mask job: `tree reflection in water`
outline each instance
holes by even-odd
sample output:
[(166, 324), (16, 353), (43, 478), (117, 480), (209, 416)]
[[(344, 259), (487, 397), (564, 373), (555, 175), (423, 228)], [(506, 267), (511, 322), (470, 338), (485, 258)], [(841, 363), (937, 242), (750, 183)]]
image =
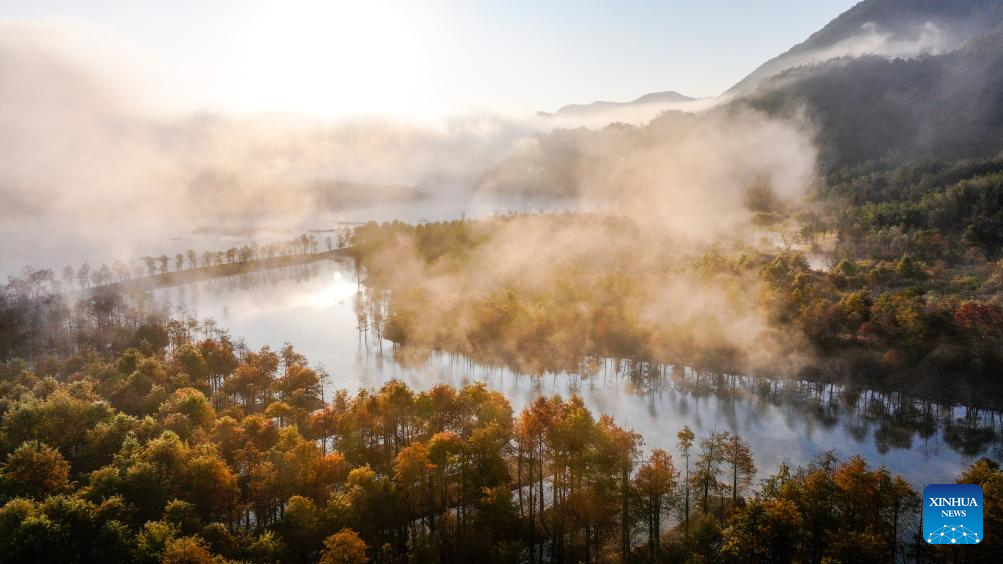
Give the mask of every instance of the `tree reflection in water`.
[(158, 299), (195, 318), (216, 317), (220, 327), (256, 347), (293, 342), (302, 353), (322, 364), (331, 374), (331, 388), (377, 388), (394, 377), (420, 390), (440, 382), (459, 385), (478, 379), (506, 394), (517, 411), (540, 395), (581, 395), (594, 412), (607, 414), (642, 433), (648, 447), (672, 447), (674, 434), (685, 424), (701, 432), (726, 429), (746, 437), (767, 469), (780, 462), (803, 463), (822, 450), (836, 449), (846, 454), (860, 452), (873, 464), (883, 464), (915, 481), (948, 480), (979, 455), (1001, 459), (1001, 400), (994, 390), (918, 378), (898, 379), (908, 383), (829, 381), (813, 378), (777, 378), (723, 373), (633, 359), (588, 357), (580, 361), (576, 370), (526, 375), (499, 364), (435, 350), (393, 344), (392, 328), (385, 324), (391, 305), (387, 295), (366, 289), (350, 263), (325, 262), (224, 278), (157, 292)]

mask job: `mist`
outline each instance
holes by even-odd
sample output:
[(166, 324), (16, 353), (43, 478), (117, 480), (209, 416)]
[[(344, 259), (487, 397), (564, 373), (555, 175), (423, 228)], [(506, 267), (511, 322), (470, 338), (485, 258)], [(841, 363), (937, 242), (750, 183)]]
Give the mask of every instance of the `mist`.
[[(663, 358), (700, 355), (734, 358), (759, 350), (750, 367), (774, 363), (779, 343), (758, 306), (739, 291), (756, 283), (740, 273), (724, 282), (695, 278), (686, 264), (720, 245), (748, 250), (770, 245), (750, 219), (747, 193), (763, 189), (781, 206), (796, 205), (815, 182), (811, 123), (801, 117), (777, 119), (749, 109), (713, 108), (705, 101), (622, 109), (595, 115), (521, 118), (489, 114), (424, 121), (372, 116), (327, 120), (288, 114), (232, 114), (165, 102), (147, 93), (156, 86), (127, 64), (109, 66), (50, 28), (14, 26), (0, 38), (0, 146), (10, 149), (0, 154), (0, 190), (8, 204), (1, 214), (20, 223), (17, 236), (35, 240), (22, 251), (33, 258), (105, 261), (209, 245), (230, 227), (251, 227), (250, 236), (275, 238), (359, 211), (354, 219), (450, 219), (465, 214), (480, 201), (530, 202), (567, 209), (595, 211), (597, 215), (528, 217), (507, 221), (488, 220), (474, 228), (487, 240), (461, 267), (425, 261), (414, 246), (400, 241), (369, 261), (373, 278), (402, 296), (422, 294), (412, 307), (411, 343), (451, 347), (467, 354), (483, 299), (511, 291), (547, 297), (563, 285), (604, 284), (609, 273), (630, 276), (636, 287), (601, 298), (582, 288), (567, 327), (553, 332), (546, 342), (561, 353), (554, 364), (542, 364), (523, 333), (535, 326), (528, 320), (515, 324), (495, 344), (513, 364), (531, 372), (573, 364), (593, 348), (580, 346), (581, 320), (599, 320), (606, 297), (633, 313), (628, 331), (641, 345), (634, 353)], [(20, 251), (11, 251), (6, 260), (18, 260)], [(211, 234), (201, 239), (190, 237), (196, 231)], [(552, 311), (560, 319), (569, 311)]]
[(942, 54), (957, 47), (960, 43), (946, 31), (933, 22), (922, 23), (903, 33), (896, 33), (873, 22), (867, 22), (860, 27), (859, 33), (827, 47), (799, 52), (785, 58), (783, 67), (772, 69), (776, 74), (790, 68), (826, 62), (835, 59), (868, 56), (876, 56), (890, 59), (899, 58), (905, 59)]
[(774, 77), (783, 77), (785, 72), (797, 69), (803, 70), (827, 63), (848, 62), (861, 58), (872, 57), (887, 60), (910, 60), (945, 54), (961, 48), (976, 30), (987, 25), (977, 14), (968, 14), (959, 8), (962, 14), (951, 17), (924, 19), (889, 20), (882, 24), (868, 19), (865, 14), (851, 10), (836, 20), (845, 19), (828, 34), (823, 30), (786, 52), (764, 63), (719, 98), (718, 102), (727, 102), (743, 95), (753, 94), (764, 83), (769, 87), (775, 87), (777, 80), (767, 80)]
[(729, 107), (703, 113), (667, 112), (645, 125), (614, 124), (597, 130), (583, 128), (555, 130), (522, 139), (510, 156), (479, 178), (478, 192), (548, 196), (572, 204), (579, 213), (504, 217), (397, 234), (363, 253), (368, 285), (389, 291), (389, 306), (370, 323), (386, 323), (385, 333), (402, 346), (397, 355), (405, 359), (431, 349), (459, 352), (481, 362), (503, 365), (528, 373), (589, 371), (587, 359), (596, 355), (688, 363), (749, 372), (793, 373), (810, 361), (809, 348), (795, 331), (778, 329), (760, 295), (767, 291), (754, 261), (735, 261), (733, 257), (781, 252), (768, 230), (755, 222), (754, 194), (766, 197), (775, 212), (799, 210), (818, 182), (812, 124), (803, 116), (781, 119), (744, 107)]
[(780, 119), (746, 108), (729, 108), (700, 114), (667, 112), (643, 127), (615, 123), (599, 130), (578, 129), (553, 131), (522, 140), (507, 159), (486, 172), (478, 181), (479, 191), (530, 194), (575, 199), (580, 207), (590, 209), (598, 206), (623, 212), (663, 231), (691, 235), (731, 236), (748, 226), (749, 214), (742, 197), (751, 188), (764, 185), (780, 200), (791, 203), (798, 201), (814, 184), (816, 152), (812, 140), (813, 126), (806, 118)]
[[(16, 26), (4, 32), (0, 41), (2, 145), (5, 149), (0, 184), (13, 205), (7, 210), (36, 214), (120, 215), (120, 211), (139, 214), (189, 216), (193, 208), (205, 216), (201, 220), (250, 214), (287, 214), (316, 204), (322, 184), (341, 181), (376, 186), (421, 186), (433, 182), (459, 182), (499, 156), (522, 131), (516, 124), (490, 116), (471, 116), (427, 124), (377, 116), (327, 121), (301, 116), (273, 114), (236, 114), (140, 105), (135, 100), (146, 100), (145, 89), (127, 76), (107, 78), (94, 61), (66, 52), (68, 45), (52, 30)], [(364, 194), (332, 194), (331, 200), (365, 198)]]
[[(177, 86), (142, 70), (143, 59), (104, 34), (74, 27), (5, 23), (0, 31), (0, 200), (0, 218), (20, 235), (26, 230), (44, 246), (47, 232), (76, 248), (66, 255), (106, 260), (151, 250), (139, 242), (186, 235), (194, 229), (209, 226), (287, 226), (301, 228), (318, 217), (367, 206), (423, 202), (425, 210), (435, 205), (428, 202), (469, 198), (468, 188), (480, 172), (504, 156), (533, 124), (495, 115), (474, 115), (428, 120), (371, 115), (336, 120), (277, 113), (240, 114), (203, 108), (170, 89)], [(14, 268), (16, 259), (46, 253), (23, 254), (16, 248), (6, 252), (5, 268)], [(83, 241), (102, 250), (101, 254), (82, 252)]]

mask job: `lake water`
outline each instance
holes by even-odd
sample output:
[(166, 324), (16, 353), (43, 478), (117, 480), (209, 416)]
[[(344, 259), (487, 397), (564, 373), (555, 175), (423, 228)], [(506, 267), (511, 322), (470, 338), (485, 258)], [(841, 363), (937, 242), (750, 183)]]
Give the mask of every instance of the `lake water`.
[(477, 218), (499, 213), (576, 209), (576, 202), (465, 193), (437, 193), (433, 196), (413, 201), (387, 201), (298, 217), (236, 219), (224, 224), (193, 224), (185, 218), (135, 217), (125, 213), (118, 219), (100, 222), (88, 222), (78, 218), (5, 218), (0, 224), (0, 278), (15, 273), (25, 266), (53, 269), (58, 275), (67, 264), (77, 267), (86, 262), (95, 267), (103, 263), (111, 264), (115, 261), (141, 260), (146, 255), (172, 257), (193, 248), (200, 254), (204, 251), (222, 251), (232, 246), (290, 240), (304, 233), (312, 233), (323, 246), (333, 230), (369, 221), (405, 221), (413, 223), (456, 219), (462, 217)]
[(310, 265), (242, 275), (157, 291), (156, 298), (200, 318), (211, 318), (253, 349), (266, 345), (276, 348), (288, 341), (314, 365), (322, 365), (331, 376), (328, 389), (378, 388), (390, 379), (398, 379), (419, 390), (441, 382), (458, 386), (479, 380), (506, 395), (517, 412), (541, 394), (580, 395), (594, 414), (611, 414), (618, 423), (642, 433), (646, 449), (661, 447), (675, 453), (676, 433), (686, 424), (700, 436), (714, 430), (735, 432), (751, 444), (762, 477), (774, 471), (780, 463), (803, 464), (822, 451), (833, 449), (842, 457), (860, 453), (873, 465), (882, 465), (910, 480), (916, 487), (952, 481), (959, 472), (981, 456), (1001, 459), (1003, 416), (999, 411), (939, 403), (921, 397), (798, 380), (769, 379), (709, 374), (679, 367), (665, 368), (660, 376), (651, 376), (647, 367), (609, 360), (590, 378), (565, 373), (530, 378), (499, 367), (485, 367), (451, 355), (433, 354), (419, 365), (402, 366), (394, 360), (392, 345), (360, 334), (354, 304), (358, 286), (353, 268), (347, 263), (324, 261)]

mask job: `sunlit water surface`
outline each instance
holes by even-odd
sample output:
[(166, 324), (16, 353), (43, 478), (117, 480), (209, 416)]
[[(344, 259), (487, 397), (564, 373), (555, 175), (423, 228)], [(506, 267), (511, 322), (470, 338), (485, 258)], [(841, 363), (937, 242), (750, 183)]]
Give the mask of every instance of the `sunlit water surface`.
[(214, 318), (222, 328), (254, 349), (266, 345), (276, 348), (289, 341), (315, 365), (322, 365), (331, 376), (327, 389), (375, 389), (396, 378), (419, 390), (441, 382), (457, 386), (478, 381), (505, 394), (517, 412), (539, 395), (580, 395), (593, 413), (613, 415), (617, 422), (642, 433), (646, 448), (660, 447), (675, 452), (676, 433), (686, 424), (700, 436), (713, 430), (735, 432), (752, 445), (762, 478), (784, 461), (794, 466), (808, 462), (813, 456), (830, 449), (843, 457), (860, 453), (873, 465), (883, 465), (921, 488), (927, 484), (951, 481), (963, 468), (982, 456), (1001, 458), (1000, 426), (1003, 422), (1000, 412), (932, 402), (923, 399), (809, 382), (703, 374), (679, 367), (660, 378), (633, 378), (626, 364), (610, 361), (591, 378), (561, 373), (534, 378), (497, 367), (485, 367), (454, 356), (436, 353), (419, 366), (402, 366), (394, 361), (392, 344), (360, 335), (353, 303), (358, 287), (351, 265), (325, 260), (311, 265), (242, 275), (157, 291), (156, 298), (200, 318)]

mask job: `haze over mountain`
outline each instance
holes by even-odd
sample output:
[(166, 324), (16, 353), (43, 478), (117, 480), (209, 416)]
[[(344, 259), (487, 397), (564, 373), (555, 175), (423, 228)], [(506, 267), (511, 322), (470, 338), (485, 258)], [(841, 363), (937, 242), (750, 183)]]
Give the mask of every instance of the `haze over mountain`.
[(646, 94), (629, 102), (597, 101), (586, 104), (570, 104), (562, 107), (552, 114), (558, 116), (590, 116), (616, 110), (628, 108), (642, 108), (647, 106), (676, 104), (695, 101), (696, 99), (679, 93), (675, 91), (666, 91)]
[(731, 94), (748, 93), (763, 80), (789, 69), (837, 59), (871, 55), (889, 58), (911, 58), (942, 54), (958, 48), (972, 38), (990, 31), (1003, 20), (1003, 3), (998, 0), (867, 0), (854, 6), (799, 44), (782, 54), (764, 63), (730, 89)]
[[(897, 162), (931, 158), (972, 158), (992, 156), (1003, 148), (1003, 1), (965, 0), (954, 2), (907, 2), (900, 0), (870, 0), (855, 7), (787, 54), (766, 64), (733, 88), (732, 94), (749, 90), (739, 102), (776, 116), (806, 115), (816, 127), (816, 141), (821, 149), (821, 163), (824, 170), (882, 160)], [(883, 45), (911, 45), (913, 50), (894, 55), (876, 50), (791, 68), (769, 78), (756, 78), (810, 52), (820, 53), (824, 44), (848, 45), (860, 39), (842, 39), (854, 25), (872, 35), (874, 29), (892, 29)]]
[[(611, 163), (631, 161), (624, 169), (633, 176), (638, 169), (636, 154), (648, 154), (653, 164), (674, 159), (697, 144), (720, 161), (735, 159), (760, 144), (757, 140), (770, 128), (785, 129), (784, 139), (793, 140), (796, 132), (808, 137), (817, 150), (817, 169), (823, 174), (869, 162), (897, 163), (920, 159), (989, 157), (1003, 151), (1003, 0), (867, 0), (851, 8), (800, 44), (757, 68), (707, 108), (688, 117), (681, 112), (665, 112), (641, 127), (618, 125), (589, 130), (559, 130), (539, 134), (482, 176), (478, 185), (486, 190), (523, 193), (543, 192), (563, 196), (592, 192), (598, 173), (621, 167)], [(625, 176), (603, 191), (616, 194), (631, 182)], [(670, 189), (663, 174), (644, 181)], [(568, 106), (570, 112), (606, 107), (600, 103), (583, 106)], [(778, 151), (774, 162), (780, 166), (791, 153), (785, 149)], [(730, 141), (728, 145), (703, 145), (718, 138)], [(802, 147), (798, 140), (788, 147)]]
[[(685, 183), (725, 198), (765, 177), (794, 195), (794, 180), (819, 163), (823, 172), (874, 160), (986, 156), (1003, 150), (1003, 32), (993, 30), (1003, 22), (1002, 0), (869, 0), (855, 6), (781, 56), (767, 62), (718, 99), (694, 99), (672, 91), (652, 93), (628, 102), (598, 102), (561, 107), (548, 119), (481, 114), (424, 123), (369, 116), (327, 122), (298, 116), (201, 112), (189, 114), (133, 106), (146, 99), (150, 80), (133, 80), (116, 59), (86, 55), (90, 36), (16, 23), (6, 23), (0, 45), (0, 123), (0, 146), (11, 149), (0, 155), (0, 193), (6, 205), (0, 216), (43, 217), (121, 217), (106, 201), (156, 217), (185, 217), (196, 226), (225, 219), (287, 214), (298, 220), (309, 209), (340, 210), (389, 198), (410, 201), (421, 196), (467, 197), (470, 191), (568, 197), (590, 196), (584, 204), (617, 198), (625, 189), (651, 195)], [(668, 209), (683, 209), (674, 200)]]

